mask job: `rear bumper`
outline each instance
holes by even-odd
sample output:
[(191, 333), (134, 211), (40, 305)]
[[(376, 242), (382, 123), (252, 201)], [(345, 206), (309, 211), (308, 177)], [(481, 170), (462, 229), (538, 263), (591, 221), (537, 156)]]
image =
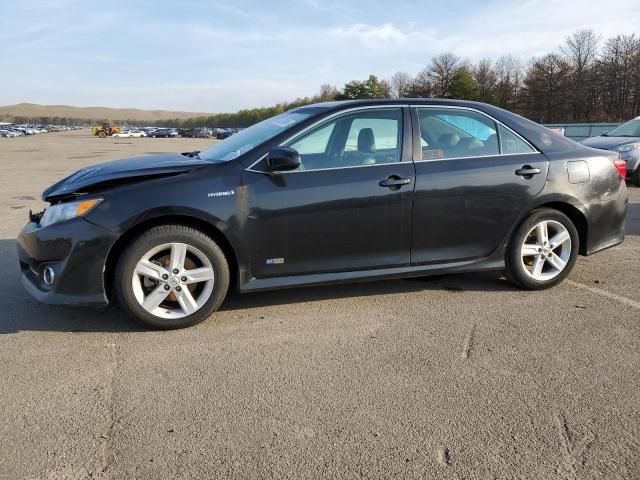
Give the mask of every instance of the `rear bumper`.
[(617, 198), (612, 200), (590, 204), (588, 208), (587, 220), (588, 224), (588, 238), (586, 248), (586, 255), (590, 255), (622, 243), (625, 237), (625, 222), (628, 199), (626, 190), (623, 186)]
[[(96, 304), (103, 305), (108, 303), (104, 285), (104, 266), (108, 252), (116, 239), (116, 235), (83, 219), (76, 219), (42, 228), (37, 223), (28, 223), (20, 233), (17, 242), (18, 255), (22, 274), (22, 282), (26, 290), (38, 301), (49, 304)], [(55, 273), (54, 281), (49, 287), (44, 281), (43, 275), (45, 267), (51, 267)]]

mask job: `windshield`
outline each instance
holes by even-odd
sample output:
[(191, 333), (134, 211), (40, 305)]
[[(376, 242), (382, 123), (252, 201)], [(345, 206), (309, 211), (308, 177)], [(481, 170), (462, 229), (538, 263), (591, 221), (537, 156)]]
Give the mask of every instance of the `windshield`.
[(606, 133), (606, 136), (631, 137), (640, 137), (640, 118), (636, 118), (625, 123), (621, 125)]
[(286, 112), (276, 116), (267, 119), (237, 133), (223, 140), (218, 142), (211, 147), (199, 153), (199, 157), (204, 160), (215, 162), (220, 162), (234, 159), (266, 141), (290, 127), (312, 116), (313, 112), (308, 110), (306, 111), (296, 111)]

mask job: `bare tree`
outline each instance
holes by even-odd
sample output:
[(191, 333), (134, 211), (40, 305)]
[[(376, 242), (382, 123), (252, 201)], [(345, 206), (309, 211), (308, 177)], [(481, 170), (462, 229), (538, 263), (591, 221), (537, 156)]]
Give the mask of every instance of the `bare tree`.
[(631, 110), (631, 116), (635, 117), (640, 115), (640, 40), (636, 49), (633, 62), (635, 64), (635, 68), (633, 73), (632, 84), (633, 98)]
[(550, 122), (562, 120), (566, 117), (566, 94), (568, 87), (568, 80), (570, 69), (568, 62), (559, 54), (551, 53), (533, 60), (526, 76), (525, 82), (527, 90), (528, 104), (530, 115), (540, 122)]
[(430, 78), (428, 69), (425, 68), (417, 74), (412, 83), (409, 89), (407, 96), (411, 97), (422, 98), (428, 98), (433, 97), (433, 89)]
[(640, 48), (640, 39), (632, 35), (622, 35), (606, 40), (601, 57), (598, 62), (598, 76), (601, 83), (603, 108), (608, 117), (617, 121), (621, 121), (631, 114), (633, 104), (632, 99), (639, 93), (633, 91), (636, 78), (638, 52)]
[(589, 93), (589, 89), (593, 90), (593, 72), (598, 50), (599, 37), (591, 29), (585, 29), (576, 32), (566, 39), (566, 44), (561, 47), (561, 51), (564, 55), (570, 66), (569, 94), (571, 98), (572, 108), (572, 116), (574, 120), (579, 120), (588, 115), (591, 105), (595, 100), (593, 91)]
[(392, 98), (398, 98), (407, 97), (411, 95), (411, 91), (413, 83), (413, 79), (407, 72), (398, 71), (393, 75), (389, 81), (390, 89)]
[(321, 102), (334, 101), (341, 92), (334, 86), (329, 84), (322, 84), (319, 91), (313, 98), (313, 102)]
[(495, 64), (496, 83), (495, 94), (495, 102), (498, 106), (515, 111), (521, 111), (520, 100), (520, 95), (523, 85), (524, 76), (522, 63), (516, 58), (510, 55), (505, 55), (498, 58)]
[(494, 101), (494, 93), (497, 81), (497, 76), (493, 66), (493, 62), (489, 59), (486, 58), (479, 61), (478, 64), (473, 67), (471, 71), (478, 88), (478, 97), (481, 102), (490, 102)]
[(427, 70), (434, 95), (440, 97), (446, 97), (456, 72), (461, 65), (460, 58), (452, 53), (448, 52), (433, 57)]

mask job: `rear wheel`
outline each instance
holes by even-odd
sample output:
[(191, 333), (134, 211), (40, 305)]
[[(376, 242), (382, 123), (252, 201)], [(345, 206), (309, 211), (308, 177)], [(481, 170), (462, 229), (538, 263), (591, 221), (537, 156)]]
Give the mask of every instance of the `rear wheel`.
[(106, 137), (106, 133), (103, 131), (102, 131), (98, 132), (99, 139), (100, 138), (104, 138)]
[(640, 166), (633, 172), (630, 178), (632, 183), (636, 185), (636, 186), (640, 186)]
[(183, 225), (166, 225), (153, 228), (136, 238), (120, 257), (116, 270), (115, 291), (119, 303), (130, 315), (146, 324), (157, 328), (168, 329), (182, 328), (201, 322), (218, 309), (225, 297), (229, 284), (229, 267), (223, 252), (213, 240), (198, 230)]
[(534, 210), (530, 215), (515, 231), (508, 245), (505, 260), (507, 278), (520, 287), (533, 290), (538, 290), (552, 287), (560, 283), (568, 276), (574, 265), (578, 254), (579, 246), (579, 238), (577, 230), (571, 220), (565, 215), (557, 210), (547, 209)]

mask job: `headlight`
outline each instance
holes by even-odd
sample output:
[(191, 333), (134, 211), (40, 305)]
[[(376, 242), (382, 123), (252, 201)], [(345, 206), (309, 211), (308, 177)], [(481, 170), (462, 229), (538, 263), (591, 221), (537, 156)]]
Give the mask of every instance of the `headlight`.
[(87, 200), (62, 203), (54, 205), (46, 209), (40, 221), (40, 225), (43, 227), (56, 223), (78, 217), (83, 216), (104, 200), (100, 198)]
[(620, 152), (627, 152), (631, 151), (635, 149), (640, 149), (640, 143), (629, 143), (631, 144), (627, 144), (619, 146), (613, 148), (613, 150)]

